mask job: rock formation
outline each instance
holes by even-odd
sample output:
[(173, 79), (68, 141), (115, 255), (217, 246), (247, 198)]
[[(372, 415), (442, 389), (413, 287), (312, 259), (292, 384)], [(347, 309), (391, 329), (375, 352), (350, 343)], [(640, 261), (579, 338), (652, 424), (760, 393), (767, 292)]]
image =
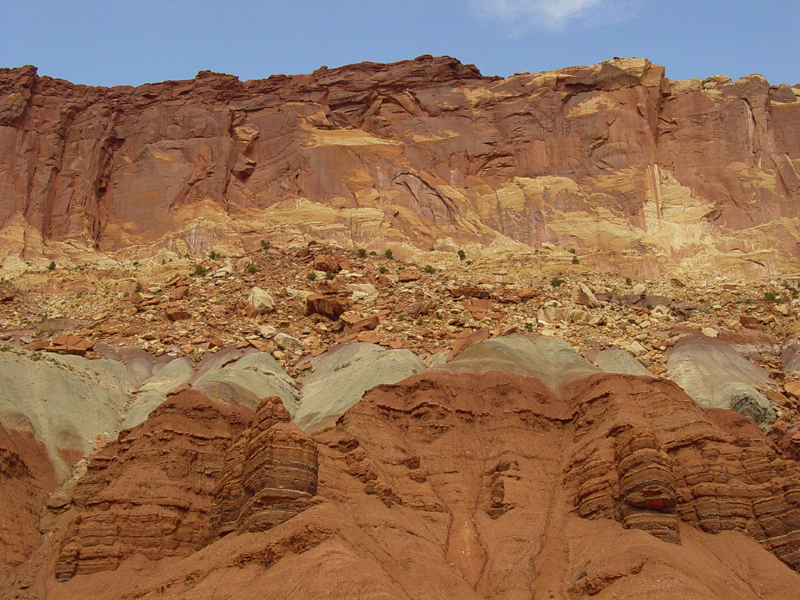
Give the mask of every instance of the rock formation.
[(759, 76), (672, 81), (645, 59), (616, 59), (594, 66), (498, 79), (449, 58), (422, 57), (390, 65), (367, 63), (305, 75), (247, 82), (206, 71), (189, 81), (104, 89), (39, 77), (31, 66), (0, 71), (0, 303), (0, 596), (24, 600), (215, 598), (574, 599), (643, 598), (781, 600), (800, 597), (800, 306), (798, 236), (800, 89), (769, 85)]
[[(302, 75), (243, 82), (230, 75), (202, 72), (193, 80), (97, 89), (37, 75), (33, 67), (0, 70), (0, 226), (8, 273), (27, 268), (19, 258), (47, 265), (53, 256), (66, 263), (84, 262), (93, 250), (121, 255), (204, 256), (215, 248), (238, 253), (256, 248), (260, 239), (295, 242), (321, 236), (347, 246), (379, 250), (392, 246), (403, 255), (433, 247), (454, 252), (464, 245), (519, 249), (549, 243), (592, 252), (591, 264), (654, 277), (675, 261), (694, 267), (737, 268), (755, 274), (775, 273), (797, 264), (800, 141), (796, 134), (800, 113), (799, 88), (772, 85), (756, 74), (733, 81), (723, 76), (674, 82), (646, 59), (615, 59), (598, 65), (501, 78), (483, 76), (474, 68), (449, 57), (424, 57), (392, 64), (364, 63)], [(623, 267), (618, 252), (629, 252)]]
[(317, 489), (317, 443), (301, 432), (292, 422), (289, 413), (278, 396), (263, 399), (259, 406), (253, 423), (229, 449), (215, 492), (211, 518), (210, 541), (234, 531), (243, 532), (264, 531), (282, 523), (309, 507)]
[(208, 537), (208, 518), (214, 485), (223, 465), (225, 452), (235, 437), (249, 422), (253, 412), (239, 406), (221, 405), (194, 391), (188, 391), (177, 395), (157, 408), (144, 423), (131, 430), (124, 430), (117, 440), (93, 455), (86, 474), (79, 480), (72, 494), (75, 509), (62, 542), (55, 568), (55, 577), (63, 582), (75, 576), (113, 569), (130, 556), (139, 554), (153, 560), (174, 556), (188, 556), (205, 545)]

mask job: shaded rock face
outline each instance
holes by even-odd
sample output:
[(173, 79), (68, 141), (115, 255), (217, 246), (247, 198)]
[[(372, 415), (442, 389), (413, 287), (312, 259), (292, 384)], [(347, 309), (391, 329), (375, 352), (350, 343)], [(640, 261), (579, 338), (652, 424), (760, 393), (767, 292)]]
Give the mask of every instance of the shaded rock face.
[(9, 431), (0, 423), (0, 588), (5, 585), (18, 567), (25, 561), (32, 550), (38, 545), (40, 540), (39, 523), (39, 514), (47, 493), (54, 485), (56, 479), (45, 446), (34, 440), (30, 432)]
[[(9, 252), (21, 253), (36, 235), (113, 252), (139, 243), (199, 256), (216, 247), (250, 248), (267, 232), (284, 239), (311, 235), (382, 250), (388, 240), (426, 249), (437, 239), (484, 243), (506, 237), (524, 244), (555, 242), (615, 251), (645, 244), (674, 251), (674, 259), (697, 260), (700, 246), (720, 255), (719, 264), (745, 264), (741, 254), (776, 248), (797, 259), (797, 234), (784, 219), (796, 219), (800, 187), (800, 142), (795, 132), (800, 118), (800, 100), (792, 87), (772, 87), (760, 76), (670, 82), (661, 67), (642, 59), (626, 59), (504, 79), (484, 77), (474, 68), (449, 57), (427, 57), (391, 64), (364, 63), (305, 75), (241, 82), (234, 76), (202, 72), (193, 80), (130, 87), (92, 88), (38, 76), (32, 67), (0, 70), (0, 224), (9, 228)], [(240, 235), (230, 221), (244, 210), (261, 233)], [(660, 269), (654, 252), (636, 268), (650, 275)], [(779, 268), (781, 259), (767, 254), (758, 259), (765, 269)], [(769, 239), (745, 229), (768, 227)]]
[(291, 421), (291, 417), (278, 396), (265, 398), (259, 405), (252, 425), (237, 439), (228, 452), (215, 491), (211, 516), (210, 541), (234, 531), (243, 532), (265, 531), (289, 519), (310, 506), (317, 490), (317, 477), (318, 463), (316, 442), (298, 429)]
[(110, 443), (91, 457), (87, 472), (79, 481), (73, 494), (76, 513), (69, 524), (58, 557), (54, 576), (63, 582), (75, 576), (113, 569), (128, 557), (138, 553), (152, 560), (177, 556), (188, 556), (207, 543), (209, 514), (215, 481), (223, 466), (225, 453), (235, 437), (248, 425), (253, 411), (239, 406), (219, 404), (192, 390), (180, 393), (159, 406), (145, 422), (131, 430), (124, 431), (116, 442)]

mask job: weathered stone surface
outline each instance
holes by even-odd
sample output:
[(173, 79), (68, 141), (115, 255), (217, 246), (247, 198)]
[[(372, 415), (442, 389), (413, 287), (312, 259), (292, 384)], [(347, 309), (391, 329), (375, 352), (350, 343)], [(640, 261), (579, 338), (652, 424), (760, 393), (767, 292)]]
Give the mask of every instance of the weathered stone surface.
[(335, 296), (331, 295), (313, 294), (306, 298), (307, 314), (319, 314), (327, 317), (332, 320), (336, 320), (344, 313), (348, 310), (347, 304), (343, 302)]
[(298, 408), (293, 415), (294, 422), (304, 431), (310, 432), (336, 421), (345, 411), (358, 402), (365, 392), (378, 385), (395, 383), (422, 370), (425, 366), (420, 358), (408, 350), (387, 350), (370, 343), (354, 343), (333, 349), (309, 360), (314, 370), (304, 371), (300, 378), (302, 390)]
[(31, 432), (11, 429), (10, 434), (0, 422), (0, 590), (4, 587), (14, 573), (40, 543), (39, 518), (42, 505), (49, 491), (54, 487), (56, 479), (47, 450), (42, 443), (35, 440)]
[[(382, 251), (391, 243), (398, 254), (428, 248), (434, 239), (451, 239), (454, 245), (511, 241), (533, 247), (545, 243), (600, 250), (592, 262), (647, 275), (659, 274), (665, 260), (766, 274), (796, 261), (799, 145), (793, 132), (800, 117), (800, 98), (753, 75), (734, 81), (723, 79), (669, 81), (662, 68), (644, 59), (615, 59), (595, 65), (501, 78), (483, 77), (475, 68), (448, 57), (426, 57), (390, 64), (364, 63), (303, 75), (242, 82), (234, 76), (202, 72), (193, 80), (114, 88), (91, 88), (40, 76), (26, 67), (0, 71), (0, 103), (10, 107), (0, 142), (0, 198), (6, 268), (20, 269), (21, 253), (45, 267), (52, 252), (75, 253), (75, 247), (114, 253), (136, 245), (145, 253), (165, 247), (203, 257), (215, 248), (234, 251), (254, 243), (230, 215), (248, 210), (247, 231), (260, 230), (254, 239), (290, 240), (310, 236)], [(341, 269), (338, 257), (316, 254), (328, 273)], [(762, 208), (756, 215), (746, 200), (754, 197)], [(632, 250), (642, 256), (622, 258), (618, 250)], [(413, 273), (407, 269), (397, 275), (408, 282)], [(32, 167), (40, 177), (26, 176)]]
[(674, 380), (696, 401), (703, 406), (735, 410), (747, 416), (766, 431), (776, 417), (775, 413), (768, 399), (758, 392), (753, 386), (766, 384), (770, 381), (767, 373), (761, 368), (747, 360), (724, 342), (705, 336), (690, 336), (680, 340), (670, 352), (667, 361), (667, 375)]
[(309, 507), (317, 489), (317, 443), (294, 425), (280, 398), (273, 396), (264, 399), (259, 406), (251, 426), (241, 434), (228, 451), (214, 493), (209, 540), (213, 541), (233, 531), (244, 532), (265, 531), (282, 523)]
[(66, 479), (75, 463), (90, 452), (96, 435), (105, 432), (110, 435), (117, 431), (119, 415), (135, 385), (135, 381), (123, 364), (113, 360), (87, 360), (79, 356), (59, 355), (50, 353), (38, 354), (5, 345), (0, 348), (0, 421), (8, 428), (18, 428), (19, 423), (45, 445), (59, 478)]
[(271, 312), (275, 309), (275, 301), (272, 295), (259, 287), (254, 287), (251, 291), (247, 299), (247, 303), (252, 306), (256, 314), (265, 314)]
[(254, 397), (259, 399), (271, 396), (280, 396), (290, 411), (296, 410), (298, 392), (293, 381), (270, 354), (265, 352), (254, 352), (224, 366), (196, 372), (189, 381), (196, 387), (211, 382), (219, 382), (233, 384), (250, 392)]
[(225, 452), (235, 438), (248, 424), (253, 412), (241, 406), (217, 404), (198, 392), (186, 391), (166, 401), (142, 424), (123, 433), (118, 441), (108, 444), (90, 459), (87, 473), (78, 483), (72, 495), (78, 512), (71, 520), (60, 549), (54, 576), (63, 582), (75, 576), (115, 569), (127, 557), (138, 553), (152, 560), (178, 556), (187, 556), (206, 545), (209, 531), (209, 518), (215, 482), (223, 466)]
[(605, 372), (623, 374), (652, 377), (651, 373), (627, 351), (610, 349), (586, 354), (588, 358)]

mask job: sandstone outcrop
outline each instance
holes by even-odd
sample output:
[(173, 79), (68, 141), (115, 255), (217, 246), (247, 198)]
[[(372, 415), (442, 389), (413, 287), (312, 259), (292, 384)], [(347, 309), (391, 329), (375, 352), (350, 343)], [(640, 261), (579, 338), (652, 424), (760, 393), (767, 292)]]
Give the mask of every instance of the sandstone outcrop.
[(38, 546), (40, 540), (39, 514), (47, 494), (55, 485), (56, 479), (46, 448), (33, 438), (32, 432), (12, 429), (10, 433), (0, 423), (0, 590), (6, 585), (15, 571), (23, 564), (33, 549)]
[(176, 556), (188, 556), (207, 544), (209, 515), (215, 482), (223, 467), (224, 454), (236, 436), (248, 425), (253, 413), (240, 406), (221, 405), (194, 391), (186, 391), (170, 399), (157, 408), (143, 424), (122, 433), (117, 441), (109, 444), (92, 456), (86, 473), (71, 493), (75, 508), (59, 551), (54, 574), (59, 581), (66, 581), (74, 576), (114, 569), (129, 556), (140, 554), (152, 560)]
[[(380, 252), (393, 247), (398, 257), (432, 246), (454, 252), (463, 246), (508, 249), (552, 244), (587, 252), (592, 266), (654, 276), (675, 260), (689, 267), (735, 268), (753, 274), (777, 273), (797, 264), (800, 145), (794, 132), (800, 119), (798, 89), (771, 85), (760, 76), (670, 81), (663, 68), (644, 59), (615, 59), (596, 65), (501, 78), (482, 76), (475, 68), (448, 57), (424, 57), (392, 64), (364, 63), (302, 75), (241, 82), (236, 77), (203, 71), (194, 80), (95, 89), (37, 75), (35, 67), (0, 70), (0, 153), (4, 167), (0, 174), (0, 221), (7, 272), (23, 270), (27, 259), (45, 267), (56, 254), (62, 263), (83, 261), (96, 250), (127, 255), (204, 256), (215, 249), (234, 252), (253, 249), (265, 238), (284, 242), (320, 238)], [(342, 268), (334, 259), (318, 267), (333, 273)], [(629, 252), (623, 265), (619, 251)]]
[(214, 494), (214, 503), (211, 511), (209, 540), (213, 541), (231, 532), (256, 532), (268, 530), (286, 521), (310, 506), (317, 489), (317, 443), (294, 426), (288, 412), (278, 396), (263, 399), (258, 408), (253, 423), (229, 448)]

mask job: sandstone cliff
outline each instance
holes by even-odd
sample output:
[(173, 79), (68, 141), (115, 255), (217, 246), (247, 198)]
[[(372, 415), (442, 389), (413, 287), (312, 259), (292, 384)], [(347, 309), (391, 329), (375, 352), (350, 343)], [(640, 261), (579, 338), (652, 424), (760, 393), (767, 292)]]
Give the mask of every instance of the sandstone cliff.
[(446, 57), (425, 57), (393, 64), (364, 63), (310, 74), (241, 82), (234, 76), (202, 72), (193, 80), (113, 88), (91, 88), (37, 75), (33, 67), (0, 70), (0, 219), (5, 268), (9, 273), (52, 260), (79, 263), (105, 256), (204, 255), (213, 249), (250, 250), (262, 239), (292, 242), (324, 237), (346, 246), (409, 253), (432, 248), (454, 251), (462, 246), (523, 251), (547, 242), (588, 253), (587, 263), (602, 269), (617, 269), (622, 255), (640, 274), (657, 275), (670, 265), (735, 267), (759, 276), (797, 267), (799, 240), (797, 213), (800, 199), (800, 88), (770, 85), (760, 76), (669, 81), (662, 68), (644, 59), (617, 59), (594, 66), (501, 78), (483, 77), (474, 67)]

